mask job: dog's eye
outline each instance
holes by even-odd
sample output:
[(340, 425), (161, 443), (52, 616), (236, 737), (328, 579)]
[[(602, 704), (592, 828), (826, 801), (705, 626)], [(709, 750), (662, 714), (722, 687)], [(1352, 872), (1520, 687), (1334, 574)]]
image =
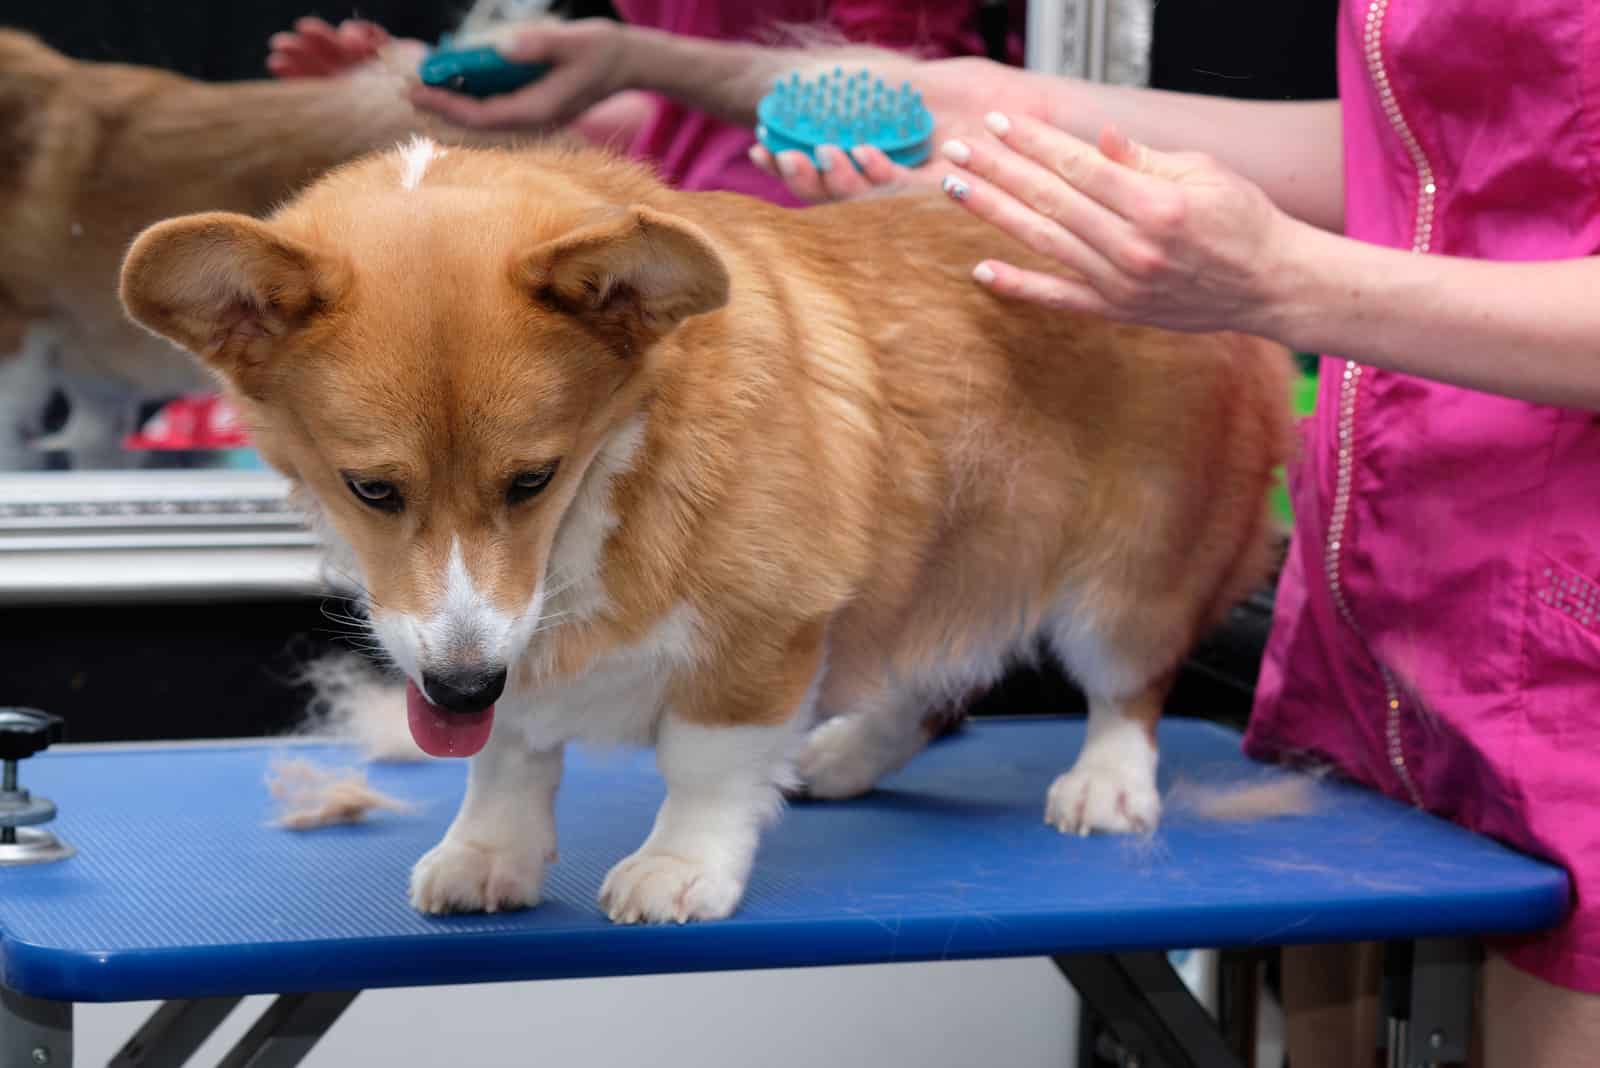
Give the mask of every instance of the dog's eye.
[(518, 474), (509, 487), (506, 494), (508, 503), (515, 505), (531, 499), (543, 491), (549, 485), (559, 463), (553, 462), (536, 469), (532, 469)]
[(398, 512), (403, 503), (398, 490), (393, 483), (376, 479), (364, 479), (346, 476), (345, 481), (352, 494), (362, 503), (375, 509), (388, 512)]

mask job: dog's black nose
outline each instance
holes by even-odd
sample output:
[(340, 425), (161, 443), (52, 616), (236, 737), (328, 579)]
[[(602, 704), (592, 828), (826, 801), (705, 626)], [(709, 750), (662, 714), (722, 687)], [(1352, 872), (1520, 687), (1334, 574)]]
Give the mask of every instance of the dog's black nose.
[(480, 712), (496, 702), (503, 693), (507, 679), (506, 668), (495, 670), (475, 670), (464, 672), (423, 673), (424, 689), (429, 700), (438, 706), (452, 712), (471, 713)]

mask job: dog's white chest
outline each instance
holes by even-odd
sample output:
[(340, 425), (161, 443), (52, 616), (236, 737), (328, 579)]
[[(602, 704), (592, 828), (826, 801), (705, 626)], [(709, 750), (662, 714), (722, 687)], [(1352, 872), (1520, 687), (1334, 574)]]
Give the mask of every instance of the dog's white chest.
[(600, 657), (581, 677), (527, 691), (510, 691), (500, 701), (498, 714), (507, 724), (517, 723), (532, 748), (543, 750), (574, 741), (602, 744), (644, 744), (652, 741), (657, 723), (667, 708), (667, 695), (672, 674), (694, 663), (698, 631), (694, 610), (682, 605), (662, 619), (640, 643)]

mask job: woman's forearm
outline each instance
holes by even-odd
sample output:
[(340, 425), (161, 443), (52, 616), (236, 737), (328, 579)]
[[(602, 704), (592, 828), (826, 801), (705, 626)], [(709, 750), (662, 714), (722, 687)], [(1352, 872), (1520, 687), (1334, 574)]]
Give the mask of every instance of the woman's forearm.
[(1600, 257), (1546, 262), (1489, 262), (1387, 249), (1305, 228), (1298, 233), (1269, 299), (1263, 331), (1300, 350), (1332, 353), (1372, 365), (1490, 393), (1565, 407), (1600, 409)]
[(1047, 112), (1044, 120), (1093, 144), (1105, 124), (1113, 123), (1134, 140), (1166, 152), (1191, 152), (1209, 155), (1257, 185), (1286, 213), (1327, 231), (1343, 232), (1342, 134), (1338, 101), (1289, 102), (1251, 101), (1047, 78), (1041, 90)]
[(780, 75), (805, 61), (804, 52), (743, 43), (715, 41), (625, 25), (620, 30), (625, 39), (621, 76), (625, 88), (657, 91), (722, 120), (747, 127), (755, 126), (757, 104)]

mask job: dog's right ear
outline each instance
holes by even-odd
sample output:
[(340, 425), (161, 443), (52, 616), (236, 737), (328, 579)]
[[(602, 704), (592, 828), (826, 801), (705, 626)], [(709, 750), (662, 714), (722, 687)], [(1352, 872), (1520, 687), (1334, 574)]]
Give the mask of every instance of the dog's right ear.
[(135, 240), (122, 266), (120, 293), (126, 311), (138, 324), (197, 355), (248, 396), (257, 396), (263, 383), (262, 373), (284, 338), (300, 328), (332, 299), (333, 273), (327, 263), (310, 249), (275, 232), (270, 226), (247, 216), (228, 213), (208, 213), (172, 219), (150, 227)]

